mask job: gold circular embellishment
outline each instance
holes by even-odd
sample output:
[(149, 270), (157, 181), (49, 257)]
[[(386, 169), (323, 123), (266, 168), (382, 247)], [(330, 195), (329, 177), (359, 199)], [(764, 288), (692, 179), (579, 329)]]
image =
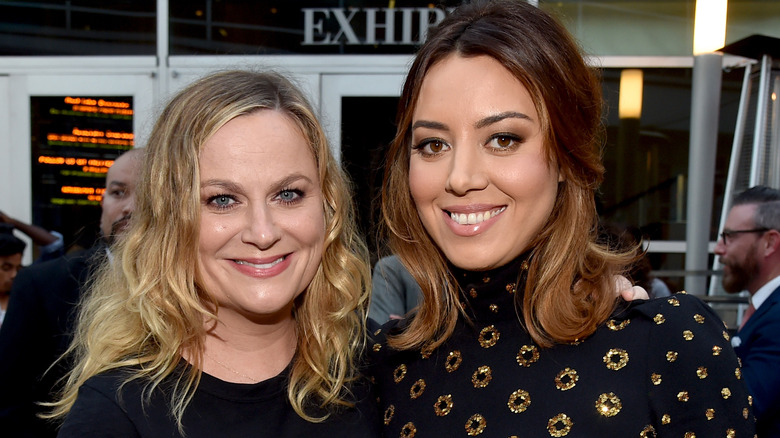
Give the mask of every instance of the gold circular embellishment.
[(667, 425), (671, 422), (671, 418), (669, 414), (664, 414), (662, 417), (661, 421), (663, 425)]
[(525, 367), (528, 367), (539, 359), (539, 351), (537, 347), (533, 345), (523, 345), (520, 349), (516, 357), (518, 364)]
[(511, 394), (508, 401), (507, 405), (510, 410), (514, 413), (522, 413), (530, 406), (531, 402), (530, 396), (528, 392), (522, 389), (518, 389)]
[(613, 331), (618, 331), (624, 329), (630, 322), (630, 320), (626, 320), (619, 322), (613, 319), (611, 319), (606, 324), (609, 329)]
[(495, 327), (493, 324), (482, 329), (480, 332), (478, 340), (480, 345), (484, 348), (489, 348), (495, 345), (499, 339), (500, 335), (499, 331)]
[(683, 338), (687, 341), (691, 341), (694, 337), (693, 333), (689, 330), (685, 330), (684, 332), (683, 330)]
[(389, 405), (385, 411), (383, 417), (384, 424), (387, 425), (389, 424), (393, 417), (395, 412), (395, 408), (394, 405)]
[(736, 368), (735, 371), (735, 376), (738, 380), (742, 378), (742, 373), (740, 368)]
[(405, 364), (402, 364), (395, 368), (393, 372), (393, 378), (395, 383), (400, 383), (404, 378), (407, 372), (407, 368)]
[(720, 355), (722, 351), (722, 347), (716, 345), (712, 347), (712, 352), (713, 356), (718, 356)]
[(437, 416), (445, 416), (450, 413), (453, 406), (452, 395), (450, 394), (440, 396), (434, 404), (434, 411)]
[(529, 264), (527, 260), (524, 260), (521, 265), (521, 270), (528, 270), (529, 268)]
[(566, 414), (560, 413), (548, 421), (547, 429), (551, 436), (556, 437), (562, 437), (568, 435), (572, 428), (573, 422)]
[(729, 341), (730, 340), (730, 336), (727, 331), (723, 331), (722, 334), (723, 338), (727, 341)]
[(726, 433), (726, 437), (729, 438), (734, 438), (736, 437), (736, 433), (735, 430), (730, 428), (731, 429), (727, 429)]
[(494, 313), (498, 313), (498, 306), (495, 304), (491, 304), (488, 309)]
[(606, 417), (612, 417), (618, 414), (622, 408), (622, 403), (620, 399), (614, 393), (610, 392), (611, 393), (604, 393), (600, 395), (595, 403), (595, 406), (599, 414)]
[(427, 345), (420, 349), (421, 358), (425, 359), (429, 358), (433, 351), (433, 348), (429, 345)]
[(697, 372), (696, 373), (700, 380), (701, 379), (705, 379), (708, 375), (708, 371), (706, 367), (705, 367), (702, 366), (697, 368)]
[(689, 401), (689, 395), (687, 391), (680, 391), (677, 395), (677, 399), (682, 402), (686, 402)]
[(696, 436), (694, 432), (686, 432), (683, 437), (686, 438), (696, 438)]
[(695, 314), (693, 317), (696, 322), (700, 324), (703, 324), (705, 320), (705, 317), (699, 314)]
[(657, 386), (658, 385), (662, 382), (662, 378), (660, 374), (656, 373), (652, 373), (651, 376), (651, 380), (653, 384)]
[(752, 395), (748, 395), (748, 402), (751, 407), (753, 404), (753, 399)]
[(471, 288), (469, 291), (469, 295), (473, 298), (477, 298), (478, 295), (476, 290), (475, 288)]
[(480, 366), (473, 374), (471, 379), (472, 383), (475, 388), (484, 388), (489, 384), (492, 379), (492, 372), (490, 366)]
[(672, 305), (676, 307), (680, 305), (680, 303), (678, 299), (674, 297), (672, 297), (667, 300), (667, 302)]
[(449, 373), (453, 372), (458, 369), (462, 361), (461, 354), (459, 350), (454, 350), (448, 354), (447, 358), (445, 361), (445, 368)]
[(412, 422), (408, 422), (402, 427), (400, 435), (403, 438), (411, 438), (415, 436), (417, 431), (416, 427), (415, 426)]
[(562, 391), (565, 391), (574, 387), (578, 381), (579, 377), (576, 370), (567, 367), (556, 375), (555, 379), (555, 383), (557, 388)]
[(624, 367), (628, 363), (629, 359), (628, 353), (622, 349), (610, 349), (607, 353), (603, 358), (604, 364), (605, 362), (607, 368), (611, 370), (618, 370)]
[(660, 325), (661, 324), (665, 322), (665, 317), (661, 314), (659, 313), (654, 316), (653, 319), (655, 323)]
[(516, 292), (516, 284), (514, 283), (508, 283), (506, 286), (506, 291), (510, 293), (511, 294), (515, 294)]
[(380, 328), (378, 329), (374, 332), (374, 335), (377, 336), (382, 332), (382, 329)]
[(376, 352), (380, 351), (382, 347), (382, 345), (377, 343), (378, 344), (374, 344), (372, 348), (373, 351)]
[(467, 421), (465, 425), (465, 430), (469, 436), (474, 436), (478, 435), (482, 433), (486, 427), (486, 420), (482, 415), (478, 414), (473, 414)]
[(707, 420), (711, 420), (714, 418), (715, 414), (715, 410), (711, 408), (710, 408), (705, 411), (705, 418), (706, 416)]
[(644, 428), (640, 433), (640, 438), (655, 438), (657, 437), (656, 432), (653, 426), (652, 425), (648, 425), (644, 427)]
[(729, 388), (725, 387), (721, 389), (721, 394), (724, 399), (726, 399), (730, 398), (732, 394)]
[(668, 351), (666, 354), (666, 358), (668, 362), (674, 362), (677, 360), (678, 354), (677, 352), (673, 351)]
[(483, 283), (489, 283), (491, 279), (489, 276), (486, 275), (482, 277), (484, 278), (482, 279)]
[(747, 408), (743, 408), (743, 418), (747, 420), (749, 417), (749, 409)]
[(411, 399), (415, 399), (422, 395), (426, 387), (426, 383), (423, 379), (419, 379), (414, 383), (410, 389), (410, 395)]

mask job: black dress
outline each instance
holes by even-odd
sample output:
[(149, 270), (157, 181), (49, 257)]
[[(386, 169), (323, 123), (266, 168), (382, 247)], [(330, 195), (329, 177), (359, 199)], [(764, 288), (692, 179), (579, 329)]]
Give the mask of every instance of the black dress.
[(77, 400), (67, 416), (58, 437), (85, 437), (148, 438), (171, 437), (202, 438), (211, 437), (311, 437), (321, 438), (333, 436), (361, 438), (377, 437), (379, 432), (375, 401), (370, 395), (369, 387), (363, 383), (357, 383), (352, 388), (356, 407), (339, 410), (323, 422), (314, 423), (304, 420), (294, 411), (287, 398), (287, 370), (275, 377), (255, 384), (243, 384), (226, 382), (204, 373), (196, 392), (183, 415), (184, 435), (180, 433), (170, 413), (169, 401), (174, 375), (169, 376), (146, 403), (143, 394), (145, 380), (135, 380), (126, 384), (118, 391), (120, 383), (125, 380), (127, 368), (92, 376), (80, 389)]
[(390, 322), (377, 332), (370, 353), (370, 368), (384, 421), (384, 437), (476, 436), (499, 437), (697, 437), (754, 437), (754, 421), (741, 371), (721, 319), (704, 302), (683, 293), (655, 300), (623, 303), (620, 309), (591, 336), (575, 344), (560, 344), (547, 349), (537, 347), (521, 324), (513, 301), (523, 288), (516, 285), (522, 261), (517, 260), (506, 267), (483, 273), (456, 272), (473, 325), (461, 318), (452, 336), (435, 351), (396, 351), (386, 346), (386, 335), (403, 331), (404, 322)]

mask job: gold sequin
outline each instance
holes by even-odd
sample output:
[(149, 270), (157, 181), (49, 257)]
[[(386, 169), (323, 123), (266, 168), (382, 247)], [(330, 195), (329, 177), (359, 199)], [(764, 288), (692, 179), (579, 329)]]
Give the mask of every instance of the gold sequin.
[(396, 383), (400, 383), (404, 378), (407, 372), (407, 368), (405, 364), (402, 364), (395, 368), (395, 369), (393, 373), (393, 378), (395, 382)]
[(478, 340), (480, 345), (484, 348), (488, 348), (495, 345), (499, 339), (500, 335), (499, 331), (498, 331), (493, 324), (482, 329), (480, 332)]
[(401, 430), (400, 436), (403, 438), (411, 438), (415, 436), (417, 431), (417, 430), (415, 426), (412, 422), (409, 422), (405, 424)]
[(482, 279), (483, 283), (489, 283), (491, 279), (489, 276), (486, 275), (482, 277), (484, 278)]
[(684, 332), (683, 330), (683, 337), (686, 341), (690, 341), (694, 338), (694, 334), (689, 330), (685, 330)]
[(734, 429), (727, 429), (726, 434), (726, 438), (734, 438), (736, 437), (736, 433)]
[(630, 320), (626, 320), (619, 322), (618, 322), (613, 319), (607, 322), (607, 326), (610, 330), (614, 331), (618, 331), (621, 330), (627, 326), (630, 322)]
[(689, 401), (689, 393), (686, 391), (680, 391), (677, 395), (677, 399), (682, 402), (686, 402)]
[(672, 297), (667, 300), (669, 304), (676, 307), (680, 305), (680, 303), (678, 299), (674, 297)]
[(668, 362), (674, 362), (677, 360), (678, 354), (677, 352), (673, 351), (668, 351), (666, 354), (666, 358)]
[(516, 284), (514, 283), (510, 283), (506, 285), (506, 290), (511, 294), (515, 294), (516, 292)]
[(751, 407), (753, 404), (753, 399), (752, 395), (748, 395), (748, 402)]
[(653, 384), (654, 385), (658, 385), (662, 382), (662, 378), (660, 374), (656, 373), (652, 373), (651, 376), (651, 380)]
[(462, 361), (461, 354), (459, 350), (454, 350), (448, 354), (448, 356), (445, 362), (445, 368), (449, 373), (453, 372), (458, 369)]
[(567, 367), (556, 375), (555, 380), (555, 384), (558, 389), (562, 391), (565, 391), (574, 387), (578, 381), (579, 377), (576, 370)]
[(715, 410), (711, 408), (710, 408), (705, 411), (705, 418), (706, 416), (707, 420), (711, 420), (714, 418), (715, 414)]
[(520, 349), (516, 357), (518, 364), (525, 367), (528, 367), (539, 359), (539, 351), (537, 347), (533, 345), (523, 345)]
[(566, 414), (560, 413), (548, 421), (547, 429), (551, 436), (556, 437), (562, 437), (568, 435), (572, 428), (573, 422)]
[(394, 405), (389, 405), (385, 411), (384, 414), (384, 425), (388, 425), (392, 419), (394, 415), (395, 409)]
[(725, 387), (721, 389), (721, 394), (724, 399), (726, 399), (730, 398), (732, 394), (729, 388)]
[(472, 288), (469, 291), (469, 295), (473, 298), (477, 298), (478, 295), (476, 289)]
[(722, 347), (716, 345), (712, 347), (712, 355), (714, 356), (718, 356), (720, 355), (722, 351)]
[(743, 418), (747, 420), (749, 417), (749, 413), (750, 413), (748, 408), (743, 408)]
[(691, 432), (687, 432), (684, 434), (684, 438), (696, 438), (696, 437), (695, 433)]
[(473, 414), (467, 421), (465, 425), (465, 430), (469, 436), (475, 436), (481, 434), (484, 430), (486, 426), (486, 420), (482, 415), (478, 414)]
[(722, 334), (725, 340), (728, 341), (730, 340), (730, 336), (727, 331), (723, 331)]
[(657, 314), (653, 317), (654, 322), (659, 325), (665, 322), (665, 318), (661, 313)]
[(378, 329), (374, 332), (374, 335), (377, 336), (382, 332), (382, 329), (380, 328)]
[(508, 401), (507, 405), (510, 410), (514, 413), (520, 413), (525, 411), (531, 403), (530, 395), (526, 390), (518, 389), (511, 394)]
[(603, 358), (604, 364), (605, 362), (607, 368), (611, 370), (618, 370), (624, 367), (628, 363), (629, 359), (628, 353), (622, 349), (610, 349), (607, 353)]
[(740, 368), (736, 368), (735, 371), (735, 376), (738, 380), (742, 378), (742, 373)]
[(529, 268), (529, 264), (527, 260), (524, 260), (521, 265), (521, 270), (528, 270)]
[(445, 416), (450, 413), (453, 406), (452, 395), (448, 394), (447, 395), (443, 395), (439, 397), (434, 405), (434, 411), (437, 416)]
[(622, 404), (620, 399), (614, 393), (610, 392), (611, 393), (604, 393), (600, 395), (595, 403), (595, 406), (599, 414), (606, 417), (612, 417), (618, 414), (622, 408)]
[(379, 343), (375, 344), (374, 344), (372, 348), (373, 351), (376, 352), (380, 351), (382, 347), (382, 344), (377, 344)]
[(669, 414), (664, 414), (661, 419), (661, 421), (663, 425), (667, 425), (671, 422), (671, 418)]
[(492, 311), (494, 313), (498, 313), (498, 306), (495, 304), (491, 304), (489, 307), (490, 311)]
[(699, 314), (695, 314), (693, 317), (696, 322), (700, 324), (703, 324), (705, 320), (704, 316), (703, 316)]
[(640, 438), (656, 438), (656, 433), (654, 427), (651, 425), (647, 425), (640, 433)]
[(705, 379), (708, 375), (708, 371), (706, 367), (700, 366), (699, 368), (698, 366), (696, 373), (700, 380), (701, 379)]
[(484, 388), (489, 384), (492, 379), (492, 372), (490, 366), (480, 366), (473, 374), (471, 379), (472, 383), (475, 388)]
[(414, 383), (410, 389), (410, 395), (411, 399), (415, 399), (422, 395), (426, 387), (426, 383), (423, 379), (419, 379)]
[(431, 345), (427, 345), (422, 348), (421, 347), (420, 355), (421, 353), (421, 358), (426, 359), (428, 359), (433, 352), (433, 347), (429, 346)]

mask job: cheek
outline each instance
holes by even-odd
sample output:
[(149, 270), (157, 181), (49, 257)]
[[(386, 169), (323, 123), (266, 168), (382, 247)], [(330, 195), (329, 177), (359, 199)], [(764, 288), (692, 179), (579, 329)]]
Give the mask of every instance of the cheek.
[(434, 197), (438, 190), (440, 183), (435, 166), (425, 165), (412, 158), (409, 169), (409, 185), (410, 193), (414, 201), (418, 208), (424, 207), (420, 204), (430, 200)]

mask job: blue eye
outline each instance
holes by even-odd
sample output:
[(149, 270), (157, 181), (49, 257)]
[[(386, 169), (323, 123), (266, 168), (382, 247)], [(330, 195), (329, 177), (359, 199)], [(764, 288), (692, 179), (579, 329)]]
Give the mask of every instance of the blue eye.
[(278, 197), (281, 202), (288, 204), (296, 202), (301, 198), (303, 194), (301, 191), (292, 189), (286, 189), (279, 192)]
[(230, 208), (236, 201), (229, 195), (217, 195), (208, 199), (208, 203), (214, 206), (219, 209)]

